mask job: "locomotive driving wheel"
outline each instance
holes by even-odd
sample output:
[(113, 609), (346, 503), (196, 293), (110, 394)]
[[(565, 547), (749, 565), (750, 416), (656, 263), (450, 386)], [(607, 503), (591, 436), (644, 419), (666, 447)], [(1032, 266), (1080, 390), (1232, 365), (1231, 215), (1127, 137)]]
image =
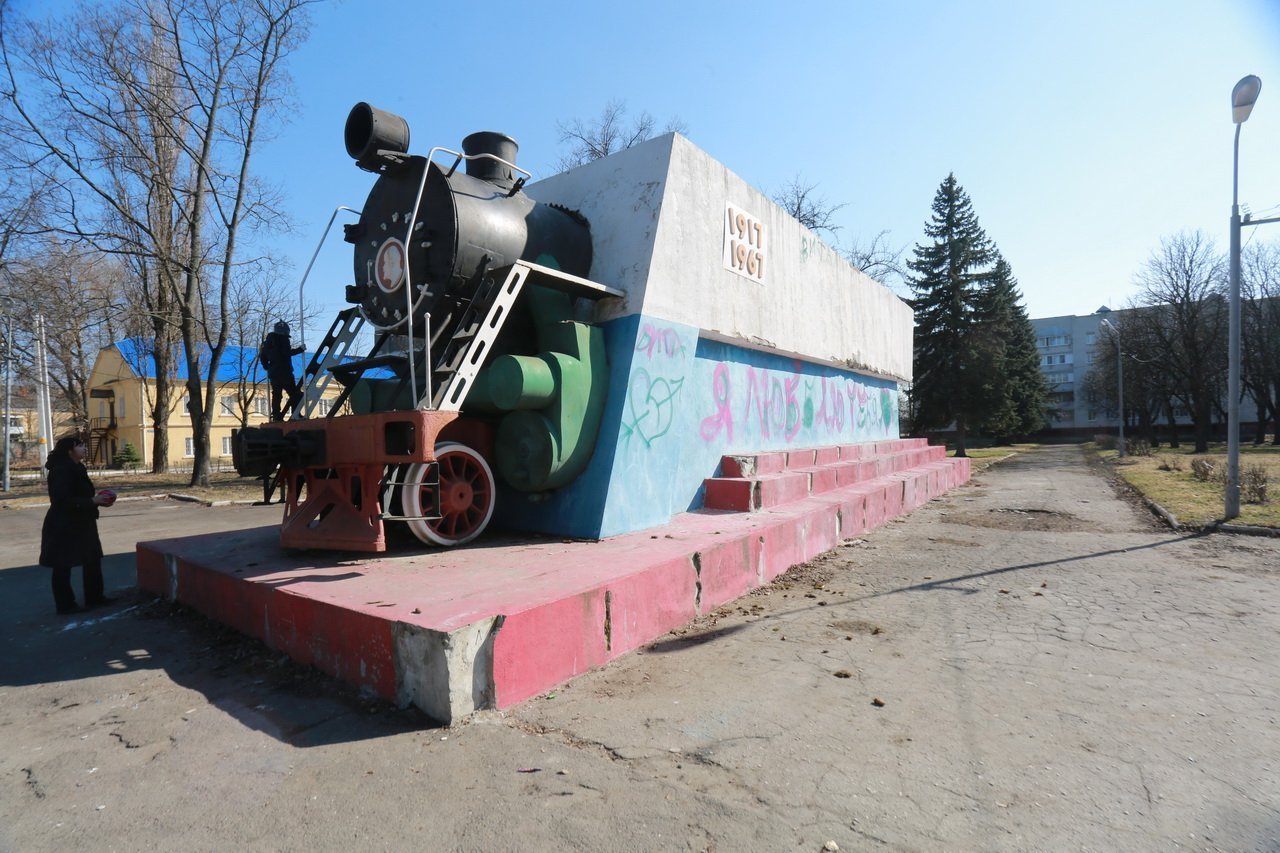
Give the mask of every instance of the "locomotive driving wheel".
[[(462, 444), (446, 442), (436, 446), (435, 463), (416, 463), (408, 466), (404, 474), (401, 496), (409, 529), (423, 542), (448, 547), (464, 544), (476, 538), (487, 526), (493, 514), (496, 496), (496, 483), (490, 466), (478, 452)], [(413, 518), (432, 515), (438, 493), (439, 517)]]

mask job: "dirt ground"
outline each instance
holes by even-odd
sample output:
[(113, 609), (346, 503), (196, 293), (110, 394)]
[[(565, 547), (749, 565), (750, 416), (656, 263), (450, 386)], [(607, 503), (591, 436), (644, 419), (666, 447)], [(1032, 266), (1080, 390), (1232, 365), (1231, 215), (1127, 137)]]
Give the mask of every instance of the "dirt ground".
[[(450, 729), (368, 699), (178, 609), (137, 598), (71, 623), (52, 616), (46, 575), (30, 562), (40, 511), (0, 513), (0, 614), (6, 654), (0, 664), (0, 850), (300, 849), (573, 850), (858, 850), (1280, 850), (1280, 583), (1280, 539), (1172, 533), (1114, 492), (1073, 447), (1049, 447), (1020, 454), (980, 473), (972, 484), (792, 571), (775, 582), (603, 669), (507, 712), (484, 712)], [(278, 508), (205, 508), (138, 501), (104, 522), (110, 587), (131, 584), (129, 546), (142, 530), (229, 529), (276, 522)]]

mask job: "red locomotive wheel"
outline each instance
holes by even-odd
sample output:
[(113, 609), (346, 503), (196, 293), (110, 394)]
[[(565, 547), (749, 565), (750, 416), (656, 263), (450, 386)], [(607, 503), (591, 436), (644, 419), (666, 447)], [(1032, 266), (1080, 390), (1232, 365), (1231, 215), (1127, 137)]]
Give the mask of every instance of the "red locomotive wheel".
[(406, 516), (432, 515), (435, 493), (439, 488), (439, 518), (416, 518), (407, 522), (409, 529), (423, 542), (448, 547), (463, 544), (476, 538), (487, 526), (493, 514), (496, 496), (496, 485), (490, 466), (478, 452), (462, 444), (447, 442), (436, 446), (436, 463), (419, 463), (407, 466), (402, 494)]

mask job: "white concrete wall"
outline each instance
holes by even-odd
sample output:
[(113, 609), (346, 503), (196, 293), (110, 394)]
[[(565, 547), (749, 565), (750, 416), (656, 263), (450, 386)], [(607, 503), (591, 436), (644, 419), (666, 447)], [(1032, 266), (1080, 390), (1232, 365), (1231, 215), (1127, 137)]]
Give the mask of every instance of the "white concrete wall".
[(559, 204), (579, 211), (590, 221), (593, 246), (593, 259), (589, 279), (625, 291), (627, 295), (623, 300), (607, 299), (597, 304), (594, 320), (601, 321), (642, 312), (669, 161), (670, 139), (668, 135), (529, 185), (525, 192), (538, 201)]
[[(607, 300), (596, 307), (596, 321), (637, 313), (694, 326), (705, 336), (750, 347), (761, 347), (900, 381), (911, 381), (913, 317), (910, 308), (886, 288), (865, 276), (761, 193), (681, 135), (670, 134), (529, 186), (531, 197), (579, 209), (591, 222), (595, 252), (590, 278), (628, 292), (625, 301)], [(763, 273), (753, 279), (725, 268), (725, 248), (728, 238), (726, 204), (759, 222), (760, 243), (749, 248), (763, 253)]]

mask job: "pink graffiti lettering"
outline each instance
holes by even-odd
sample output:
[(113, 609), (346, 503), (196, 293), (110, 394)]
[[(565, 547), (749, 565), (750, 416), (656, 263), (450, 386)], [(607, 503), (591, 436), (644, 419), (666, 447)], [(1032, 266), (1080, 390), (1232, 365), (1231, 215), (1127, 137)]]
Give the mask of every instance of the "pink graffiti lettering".
[(799, 382), (799, 377), (792, 376), (785, 379), (785, 401), (786, 421), (789, 426), (784, 436), (789, 443), (799, 432), (803, 421), (800, 406), (796, 398), (795, 392)]
[(785, 379), (770, 375), (764, 368), (757, 372), (754, 368), (747, 366), (747, 397), (744, 404), (744, 418), (750, 420), (753, 414), (758, 423), (762, 436), (768, 437), (775, 432), (781, 434), (788, 442), (796, 436), (803, 424), (801, 409), (796, 393), (800, 378), (792, 376)]
[(716, 366), (713, 376), (713, 390), (716, 412), (701, 421), (700, 434), (704, 441), (709, 442), (718, 437), (723, 428), (727, 441), (733, 441), (733, 419), (730, 406), (730, 395), (731, 383), (728, 365), (721, 363)]
[(652, 359), (656, 353), (660, 356), (671, 358), (683, 354), (685, 349), (683, 343), (675, 330), (671, 328), (659, 328), (647, 323), (642, 328), (635, 347), (635, 352), (642, 353), (648, 358)]
[(836, 383), (826, 377), (820, 377), (821, 401), (815, 416), (816, 421), (825, 425), (828, 431), (838, 433), (843, 430), (844, 422), (844, 408), (839, 402), (833, 387)]

